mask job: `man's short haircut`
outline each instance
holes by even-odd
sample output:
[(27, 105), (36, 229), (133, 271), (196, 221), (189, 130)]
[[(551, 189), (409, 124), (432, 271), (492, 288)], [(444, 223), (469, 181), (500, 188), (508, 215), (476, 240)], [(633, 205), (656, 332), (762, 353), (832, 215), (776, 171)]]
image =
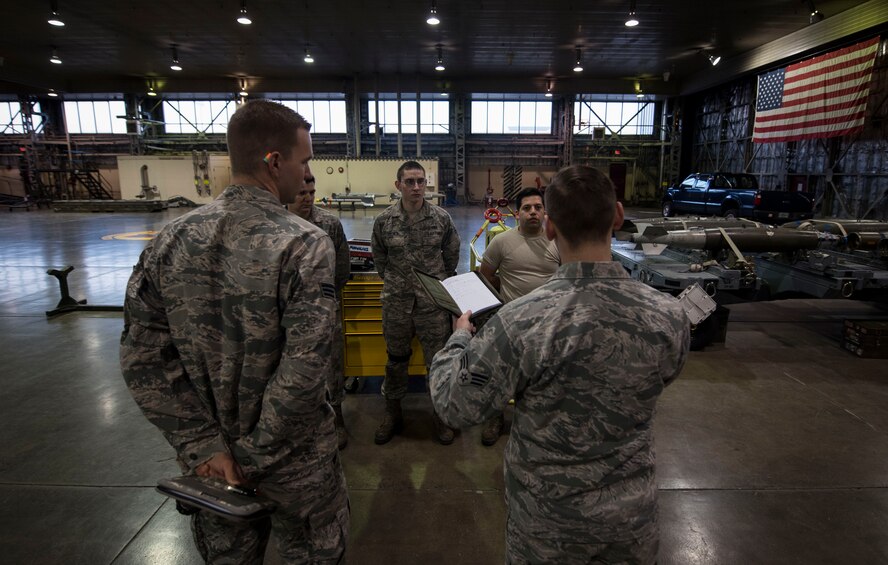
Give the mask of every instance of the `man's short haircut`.
[(277, 151), (288, 157), (298, 144), (298, 129), (309, 131), (311, 126), (302, 116), (282, 104), (266, 100), (254, 100), (242, 105), (230, 119), (227, 130), (227, 140), (232, 174), (252, 174), (260, 168), (266, 155), (271, 152)]
[(400, 166), (397, 172), (397, 181), (401, 182), (404, 171), (409, 170), (421, 170), (425, 175), (425, 169), (419, 162), (412, 160), (407, 161)]
[(572, 165), (560, 170), (545, 190), (545, 204), (546, 212), (568, 244), (574, 246), (591, 241), (600, 242), (610, 237), (616, 212), (616, 192), (614, 184), (604, 173), (591, 167), (582, 165)]
[(521, 210), (522, 200), (527, 197), (537, 196), (542, 199), (543, 195), (541, 191), (534, 187), (530, 187), (521, 190), (515, 197), (516, 206), (516, 210)]

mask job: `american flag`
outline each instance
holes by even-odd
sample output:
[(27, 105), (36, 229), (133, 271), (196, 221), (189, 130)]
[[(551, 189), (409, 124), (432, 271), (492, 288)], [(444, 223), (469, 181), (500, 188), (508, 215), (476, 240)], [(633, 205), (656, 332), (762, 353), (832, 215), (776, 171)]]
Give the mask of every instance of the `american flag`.
[(877, 37), (867, 41), (773, 71), (759, 75), (753, 142), (764, 143), (839, 136), (857, 131), (863, 127), (873, 66), (881, 38)]

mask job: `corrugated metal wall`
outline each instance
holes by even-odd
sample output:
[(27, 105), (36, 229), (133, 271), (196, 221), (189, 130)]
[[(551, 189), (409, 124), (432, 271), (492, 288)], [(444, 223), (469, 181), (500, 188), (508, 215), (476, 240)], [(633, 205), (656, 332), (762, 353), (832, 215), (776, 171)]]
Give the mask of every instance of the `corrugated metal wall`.
[(836, 138), (762, 144), (753, 144), (751, 140), (756, 84), (755, 76), (728, 84), (704, 93), (696, 109), (696, 128), (693, 135), (693, 170), (698, 171), (744, 171), (757, 175), (763, 189), (806, 190), (816, 194), (820, 216), (888, 219), (888, 54), (888, 40), (883, 40), (875, 63), (864, 130), (859, 134)]

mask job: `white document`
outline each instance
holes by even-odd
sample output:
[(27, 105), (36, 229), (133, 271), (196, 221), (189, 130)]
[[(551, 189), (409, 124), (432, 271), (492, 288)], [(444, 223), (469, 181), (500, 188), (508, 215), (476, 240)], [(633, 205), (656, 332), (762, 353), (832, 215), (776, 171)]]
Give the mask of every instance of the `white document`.
[(500, 301), (474, 272), (469, 272), (447, 278), (441, 283), (456, 303), (459, 309), (463, 313), (469, 310), (476, 314), (501, 305)]

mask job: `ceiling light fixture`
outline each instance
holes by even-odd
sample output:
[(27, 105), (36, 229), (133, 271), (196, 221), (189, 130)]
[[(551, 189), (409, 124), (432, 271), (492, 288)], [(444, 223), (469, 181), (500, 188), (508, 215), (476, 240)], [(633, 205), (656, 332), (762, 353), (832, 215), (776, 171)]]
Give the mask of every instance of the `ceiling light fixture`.
[(157, 94), (153, 85), (153, 83), (149, 81), (147, 93), (146, 92), (147, 96), (151, 97), (155, 97), (158, 95)]
[(636, 16), (636, 4), (635, 0), (630, 0), (630, 8), (628, 18), (625, 22), (625, 26), (629, 27), (633, 27), (638, 26), (639, 22)]
[(50, 16), (47, 21), (50, 25), (58, 27), (64, 27), (65, 25), (64, 21), (61, 19), (56, 0), (51, 0), (51, 12)]
[(814, 4), (814, 0), (807, 0), (806, 2), (810, 13), (809, 16), (809, 23), (812, 24), (818, 23), (824, 19), (823, 13), (818, 10)]
[(247, 97), (249, 94), (247, 90), (247, 83), (246, 78), (241, 78), (239, 82), (239, 90), (238, 95), (242, 97)]
[(52, 53), (50, 59), (50, 63), (61, 65), (62, 63), (62, 59), (58, 56), (56, 47), (52, 47)]
[(46, 94), (50, 97), (58, 97), (58, 93), (53, 90), (55, 89), (49, 89), (48, 93)]
[(550, 99), (553, 95), (551, 91), (552, 87), (552, 83), (551, 80), (547, 80), (546, 83), (546, 92), (544, 96)]
[(577, 47), (576, 50), (576, 62), (573, 71), (578, 73), (583, 71), (582, 62), (581, 64), (582, 57), (582, 53), (581, 48)]
[(721, 59), (721, 57), (719, 56), (710, 54), (709, 56), (708, 54), (708, 59), (712, 66), (714, 66), (718, 65)]
[(437, 13), (436, 0), (432, 0), (430, 11), (426, 21), (430, 25), (435, 26), (440, 24), (440, 20)]
[(315, 62), (315, 60), (311, 54), (308, 45), (306, 45), (305, 49), (304, 62), (308, 64), (311, 64)]
[(243, 25), (248, 25), (252, 24), (252, 20), (249, 17), (247, 13), (246, 0), (242, 0), (242, 5), (237, 18), (237, 22)]
[(446, 92), (442, 92), (439, 94), (443, 97), (448, 97), (448, 93)]
[(170, 67), (171, 70), (176, 71), (182, 71), (183, 69), (179, 62), (179, 60), (176, 46), (172, 44), (171, 48), (172, 52), (172, 61)]
[(445, 67), (443, 63), (443, 55), (442, 46), (438, 44), (437, 49), (437, 63), (435, 67), (436, 71), (440, 72), (445, 70)]

